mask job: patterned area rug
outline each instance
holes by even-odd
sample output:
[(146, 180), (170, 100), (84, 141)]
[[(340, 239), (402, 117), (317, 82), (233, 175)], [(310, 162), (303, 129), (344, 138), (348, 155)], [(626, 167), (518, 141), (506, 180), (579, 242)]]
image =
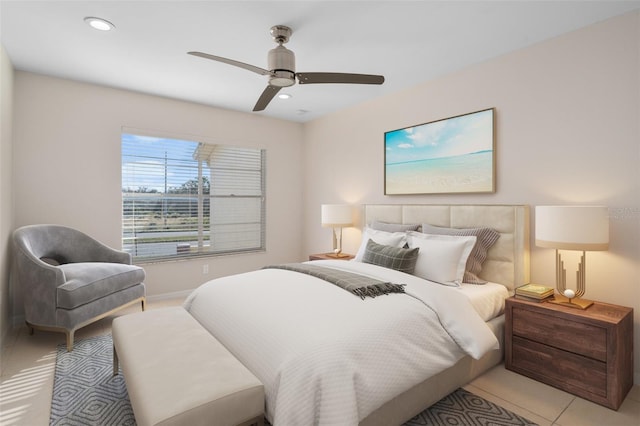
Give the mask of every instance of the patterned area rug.
[(409, 421), (402, 426), (422, 426), (427, 425), (450, 426), (477, 425), (490, 426), (523, 425), (535, 425), (537, 424), (463, 389), (459, 388)]
[(73, 352), (67, 352), (65, 344), (58, 345), (50, 421), (50, 425), (75, 425), (110, 426), (115, 425), (134, 426), (136, 423), (122, 374), (113, 376), (113, 352), (111, 335), (103, 335), (75, 342)]
[[(112, 376), (112, 342), (110, 334), (82, 340), (75, 343), (74, 350), (70, 353), (66, 351), (66, 345), (62, 344), (57, 349), (56, 367), (53, 392), (50, 425), (131, 426), (136, 425), (122, 373), (116, 376)], [(412, 419), (403, 426), (528, 426), (536, 424), (524, 418), (463, 389), (458, 389)]]

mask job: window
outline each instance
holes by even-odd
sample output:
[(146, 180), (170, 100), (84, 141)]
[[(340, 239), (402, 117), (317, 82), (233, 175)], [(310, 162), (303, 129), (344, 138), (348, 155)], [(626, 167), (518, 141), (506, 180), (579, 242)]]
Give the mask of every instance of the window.
[(265, 249), (265, 151), (259, 149), (136, 135), (124, 133), (122, 137), (122, 208), (123, 222), (122, 241), (123, 249), (131, 254), (136, 262), (164, 260), (210, 255), (257, 251)]

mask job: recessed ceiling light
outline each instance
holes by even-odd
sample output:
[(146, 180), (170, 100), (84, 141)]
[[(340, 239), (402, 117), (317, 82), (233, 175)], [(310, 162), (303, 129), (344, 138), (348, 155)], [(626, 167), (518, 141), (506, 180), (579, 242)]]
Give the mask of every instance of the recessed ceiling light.
[(287, 93), (282, 93), (277, 96), (281, 99), (289, 99), (293, 96)]
[(105, 20), (101, 18), (93, 17), (87, 17), (83, 19), (85, 20), (84, 21), (93, 28), (97, 30), (104, 31), (109, 31), (115, 28), (115, 25), (110, 22)]

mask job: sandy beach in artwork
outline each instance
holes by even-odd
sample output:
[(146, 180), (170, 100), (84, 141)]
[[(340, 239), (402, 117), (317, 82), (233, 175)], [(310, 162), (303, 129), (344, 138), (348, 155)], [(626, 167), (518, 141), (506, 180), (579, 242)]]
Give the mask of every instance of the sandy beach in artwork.
[(456, 193), (479, 192), (492, 192), (493, 170), (493, 151), (482, 151), (482, 152), (450, 157), (431, 159), (426, 160), (391, 164), (386, 165), (386, 194)]

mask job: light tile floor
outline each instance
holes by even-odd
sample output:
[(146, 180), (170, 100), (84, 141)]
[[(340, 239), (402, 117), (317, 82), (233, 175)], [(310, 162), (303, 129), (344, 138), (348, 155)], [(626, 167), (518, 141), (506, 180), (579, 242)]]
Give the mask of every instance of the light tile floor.
[[(467, 385), (465, 389), (544, 426), (554, 425), (565, 426), (640, 426), (640, 386), (635, 385), (618, 411), (611, 410), (507, 370), (502, 365), (498, 365)], [(64, 343), (64, 334), (37, 331), (33, 337), (28, 334), (26, 327), (19, 327), (9, 334), (1, 353), (0, 366), (0, 425), (41, 426), (48, 425), (49, 420), (57, 344)], [(76, 339), (109, 333), (113, 317), (108, 317), (76, 332)], [(146, 305), (148, 309), (182, 304), (183, 298), (150, 302)], [(132, 307), (120, 312), (115, 316), (139, 311), (139, 307)]]

